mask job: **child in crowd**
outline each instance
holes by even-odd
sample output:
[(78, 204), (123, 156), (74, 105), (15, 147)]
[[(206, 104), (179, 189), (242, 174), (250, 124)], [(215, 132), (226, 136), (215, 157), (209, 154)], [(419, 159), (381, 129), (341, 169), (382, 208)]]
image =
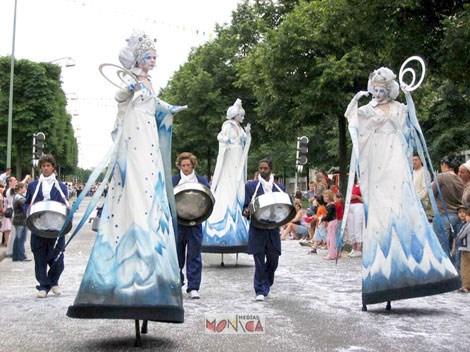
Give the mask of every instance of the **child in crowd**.
[(327, 215), (325, 204), (326, 204), (322, 195), (318, 195), (315, 197), (315, 201), (317, 208), (317, 212), (312, 217), (315, 222), (315, 230), (313, 238), (313, 243), (311, 253), (317, 253), (317, 249), (326, 243), (326, 234), (327, 236), (326, 229), (322, 221)]
[(457, 236), (460, 243), (460, 245), (458, 249), (461, 255), (461, 263), (460, 261), (461, 274), (462, 288), (458, 291), (468, 293), (470, 292), (470, 209), (466, 209), (466, 222), (461, 229)]
[(20, 182), (15, 185), (12, 193), (14, 194), (13, 203), (13, 207), (14, 211), (12, 221), (16, 234), (14, 239), (12, 257), (12, 261), (31, 261), (31, 259), (27, 258), (25, 251), (25, 243), (27, 238), (26, 215), (23, 208), (26, 201), (25, 195), (26, 195), (27, 188), (26, 184)]
[[(338, 241), (340, 234), (340, 230), (341, 230), (344, 211), (344, 202), (342, 194), (339, 192), (335, 195), (335, 199), (336, 215), (337, 223), (335, 235), (335, 242), (338, 246)], [(340, 247), (341, 248), (336, 248), (336, 250), (339, 256), (341, 256), (342, 244), (341, 242)]]
[(326, 203), (327, 201), (326, 208), (327, 214), (324, 220), (325, 224), (327, 227), (327, 241), (328, 255), (323, 258), (327, 260), (332, 260), (336, 259), (337, 255), (336, 244), (336, 230), (337, 226), (336, 211), (336, 207), (334, 201), (335, 199), (333, 191), (329, 190), (325, 190), (323, 195)]
[(460, 222), (455, 226), (454, 230), (456, 235), (452, 239), (451, 254), (451, 258), (455, 259), (454, 260), (454, 265), (458, 272), (460, 273), (460, 269), (461, 255), (460, 251), (458, 250), (461, 245), (461, 241), (459, 240), (457, 235), (458, 235), (463, 226), (466, 224), (466, 220), (467, 208), (466, 208), (462, 206), (458, 208), (458, 215)]

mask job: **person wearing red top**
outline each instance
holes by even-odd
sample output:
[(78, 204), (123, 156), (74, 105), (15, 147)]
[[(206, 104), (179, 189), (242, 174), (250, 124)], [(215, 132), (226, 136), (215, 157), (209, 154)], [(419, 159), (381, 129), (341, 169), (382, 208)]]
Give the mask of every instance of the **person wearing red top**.
[(362, 246), (363, 238), (362, 234), (364, 221), (364, 209), (360, 187), (358, 183), (357, 176), (354, 182), (348, 216), (347, 221), (347, 226), (349, 238), (352, 248), (351, 252), (347, 256), (353, 258), (356, 257), (362, 257)]

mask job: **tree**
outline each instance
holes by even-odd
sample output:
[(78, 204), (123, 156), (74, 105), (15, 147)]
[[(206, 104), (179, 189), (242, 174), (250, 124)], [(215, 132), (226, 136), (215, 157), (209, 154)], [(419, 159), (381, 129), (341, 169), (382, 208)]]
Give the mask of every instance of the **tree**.
[[(251, 49), (256, 46), (266, 28), (268, 22), (276, 22), (271, 17), (278, 17), (272, 1), (258, 1), (252, 6), (246, 1), (240, 5), (233, 14), (232, 26), (228, 27), (216, 26), (217, 38), (192, 51), (188, 58), (188, 62), (177, 71), (168, 85), (162, 92), (164, 100), (174, 103), (188, 104), (189, 109), (176, 116), (174, 124), (174, 134), (173, 151), (177, 153), (190, 150), (199, 156), (201, 167), (210, 178), (215, 166), (215, 161), (218, 151), (218, 143), (216, 137), (225, 118), (227, 108), (233, 104), (237, 98), (241, 98), (246, 112), (246, 122), (251, 122), (255, 127), (258, 122), (253, 110), (254, 101), (250, 89), (234, 84), (237, 80), (237, 67)], [(258, 129), (252, 129), (253, 139), (252, 150), (257, 147), (258, 140), (267, 140), (259, 137), (264, 133)], [(268, 7), (271, 14), (270, 19), (261, 19), (260, 14), (266, 15)]]
[[(339, 160), (343, 190), (348, 157), (347, 146), (346, 125), (343, 115), (348, 103), (357, 91), (366, 89), (368, 73), (381, 66), (391, 67), (397, 73), (402, 62), (409, 56), (420, 54), (429, 60), (428, 65), (436, 65), (436, 44), (442, 36), (442, 19), (461, 10), (461, 1), (439, 2), (409, 1), (369, 2), (351, 0), (320, 1), (300, 2), (285, 18), (278, 28), (269, 32), (265, 40), (252, 50), (240, 66), (240, 83), (251, 87), (257, 102), (256, 112), (260, 115), (265, 127), (275, 138), (291, 138), (306, 126), (314, 126), (308, 158), (321, 167), (337, 166)], [(431, 85), (427, 84), (415, 96), (418, 101), (428, 94)], [(427, 79), (431, 82), (438, 77), (431, 68)], [(340, 149), (327, 147), (335, 142), (336, 136)], [(448, 101), (453, 107), (455, 102)]]
[[(54, 154), (58, 163), (62, 168), (70, 170), (76, 167), (78, 159), (78, 152), (70, 116), (66, 111), (66, 100), (65, 95), (61, 88), (60, 74), (61, 70), (59, 66), (48, 63), (37, 63), (26, 60), (17, 60), (15, 66), (13, 108), (12, 133), (12, 160), (15, 166), (17, 176), (28, 172), (31, 168), (32, 146), (32, 135), (38, 132), (44, 132), (46, 136), (44, 152)], [(10, 57), (0, 57), (0, 155), (6, 155), (6, 148), (8, 117), (10, 70)]]

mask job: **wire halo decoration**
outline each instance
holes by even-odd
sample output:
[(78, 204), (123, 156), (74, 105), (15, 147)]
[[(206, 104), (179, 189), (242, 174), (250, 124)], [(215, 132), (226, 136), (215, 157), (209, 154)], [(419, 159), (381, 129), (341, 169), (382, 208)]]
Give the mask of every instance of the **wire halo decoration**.
[[(404, 89), (410, 92), (418, 88), (422, 83), (424, 79), (426, 70), (424, 61), (421, 57), (417, 56), (412, 56), (405, 60), (400, 68), (399, 77), (400, 86)], [(421, 64), (422, 72), (421, 76), (418, 82), (415, 84), (416, 77), (416, 73), (414, 69), (410, 67), (405, 68), (408, 63), (413, 60), (416, 60)], [(412, 80), (410, 84), (406, 84), (403, 80), (404, 75), (408, 73), (412, 74)]]
[[(111, 67), (112, 68), (116, 69), (115, 73), (119, 80), (127, 86), (128, 86), (133, 83), (136, 84), (138, 83), (137, 77), (130, 71), (118, 65), (113, 64), (109, 63), (104, 63), (99, 66), (99, 70), (103, 77), (109, 82), (115, 86), (121, 89), (123, 88), (122, 84), (116, 83), (113, 79), (109, 77), (111, 75), (105, 73), (105, 68)], [(131, 80), (131, 81), (125, 79), (127, 75)]]

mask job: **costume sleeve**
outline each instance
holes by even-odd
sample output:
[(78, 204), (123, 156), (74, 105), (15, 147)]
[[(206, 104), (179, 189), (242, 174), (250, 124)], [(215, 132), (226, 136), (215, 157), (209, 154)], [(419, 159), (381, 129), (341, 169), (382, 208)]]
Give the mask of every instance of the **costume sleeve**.
[(354, 117), (355, 118), (357, 119), (358, 107), (358, 99), (357, 101), (354, 97), (350, 102), (347, 108), (345, 113), (345, 117), (347, 118), (349, 123), (351, 123)]
[(225, 121), (222, 126), (221, 130), (218, 135), (217, 138), (220, 144), (221, 143), (231, 144), (232, 142), (230, 137), (231, 137), (233, 127), (231, 122), (229, 121)]

